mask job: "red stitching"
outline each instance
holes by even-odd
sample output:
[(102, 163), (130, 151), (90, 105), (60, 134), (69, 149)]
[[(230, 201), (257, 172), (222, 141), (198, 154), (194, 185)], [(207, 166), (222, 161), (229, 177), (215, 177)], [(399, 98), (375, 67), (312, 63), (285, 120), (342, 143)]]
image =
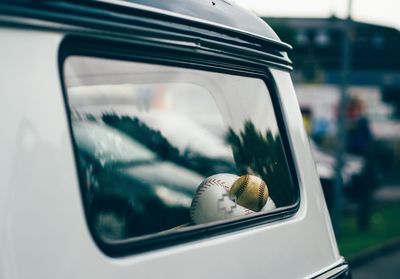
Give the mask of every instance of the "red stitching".
[(220, 186), (225, 188), (225, 187), (224, 183), (219, 180), (211, 179), (213, 180), (209, 180), (207, 181), (203, 184), (203, 188), (208, 188), (212, 186)]
[(214, 178), (212, 179), (207, 180), (203, 183), (202, 183), (200, 187), (197, 191), (195, 195), (192, 200), (190, 214), (191, 218), (193, 219), (194, 214), (194, 210), (191, 209), (193, 209), (198, 205), (200, 197), (204, 192), (212, 186), (219, 186), (224, 188), (228, 193), (230, 187), (226, 186), (226, 183), (220, 179), (216, 179)]
[(251, 210), (246, 208), (244, 211), (245, 211), (245, 215), (249, 215), (255, 213)]

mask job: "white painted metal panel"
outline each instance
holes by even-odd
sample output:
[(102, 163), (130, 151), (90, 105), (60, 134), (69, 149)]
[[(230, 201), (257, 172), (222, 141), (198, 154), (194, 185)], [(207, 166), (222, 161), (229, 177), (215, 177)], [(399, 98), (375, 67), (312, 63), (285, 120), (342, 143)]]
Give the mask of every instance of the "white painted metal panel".
[(1, 46), (0, 57), (0, 116), (1, 136), (0, 155), (0, 278), (246, 278), (301, 278), (316, 272), (340, 260), (322, 193), (302, 123), (299, 109), (289, 75), (277, 70), (271, 71), (277, 83), (293, 149), (301, 186), (301, 205), (297, 214), (289, 219), (233, 233), (122, 258), (109, 258), (98, 249), (87, 228), (80, 198), (80, 194), (59, 74), (58, 49), (63, 34), (15, 29), (0, 29)]

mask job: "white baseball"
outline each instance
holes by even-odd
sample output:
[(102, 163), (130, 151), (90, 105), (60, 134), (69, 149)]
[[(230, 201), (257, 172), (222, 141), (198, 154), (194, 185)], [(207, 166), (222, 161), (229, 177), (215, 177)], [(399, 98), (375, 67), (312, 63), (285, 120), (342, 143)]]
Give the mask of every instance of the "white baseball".
[(229, 194), (229, 190), (234, 181), (238, 180), (238, 176), (231, 174), (216, 174), (205, 179), (198, 188), (192, 202), (190, 213), (192, 221), (196, 224), (200, 224), (232, 218), (235, 217), (250, 215), (256, 212), (239, 205), (234, 201), (232, 199)]
[(262, 212), (266, 212), (272, 210), (276, 208), (276, 206), (273, 200), (269, 197), (268, 198), (268, 199), (266, 203), (262, 209), (260, 211)]
[[(215, 221), (223, 220), (235, 217), (245, 216), (254, 214), (255, 212), (245, 207), (236, 204), (229, 196), (229, 191), (232, 185), (239, 177), (237, 175), (225, 173), (213, 175), (204, 180), (199, 186), (193, 199), (190, 210), (190, 215), (194, 224), (202, 224)], [(268, 200), (260, 212), (266, 212), (276, 208), (275, 204), (269, 196)]]

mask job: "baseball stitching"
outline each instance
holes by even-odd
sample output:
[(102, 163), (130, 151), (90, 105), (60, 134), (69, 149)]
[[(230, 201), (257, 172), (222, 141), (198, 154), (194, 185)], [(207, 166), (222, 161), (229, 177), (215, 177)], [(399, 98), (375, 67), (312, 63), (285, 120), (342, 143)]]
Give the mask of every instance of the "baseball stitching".
[(215, 179), (206, 180), (199, 190), (197, 192), (195, 196), (192, 201), (191, 207), (190, 214), (191, 219), (193, 220), (194, 214), (194, 207), (195, 209), (197, 205), (200, 197), (202, 193), (212, 186), (218, 186), (222, 187), (227, 191), (229, 191), (229, 189), (225, 182), (219, 179), (217, 179), (213, 178)]
[(261, 178), (261, 182), (259, 188), (259, 195), (258, 206), (258, 210), (262, 210), (261, 209), (263, 206), (263, 199), (266, 185), (265, 184), (263, 180)]
[(245, 180), (243, 184), (241, 185), (239, 189), (236, 193), (237, 200), (238, 198), (239, 200), (239, 198), (243, 193), (247, 187), (248, 185), (249, 180), (249, 176), (247, 175), (245, 175)]

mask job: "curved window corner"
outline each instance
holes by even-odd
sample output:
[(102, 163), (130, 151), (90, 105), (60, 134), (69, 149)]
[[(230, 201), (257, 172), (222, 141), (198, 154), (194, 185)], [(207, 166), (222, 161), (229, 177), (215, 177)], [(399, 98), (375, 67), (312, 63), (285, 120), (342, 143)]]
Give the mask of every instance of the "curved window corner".
[(155, 237), (162, 237), (172, 233), (181, 232), (253, 217), (272, 214), (297, 202), (297, 189), (294, 185), (270, 92), (262, 79), (192, 69), (75, 55), (66, 58), (63, 66), (64, 80), (78, 171), (87, 220), (92, 230), (100, 240), (109, 243)]

